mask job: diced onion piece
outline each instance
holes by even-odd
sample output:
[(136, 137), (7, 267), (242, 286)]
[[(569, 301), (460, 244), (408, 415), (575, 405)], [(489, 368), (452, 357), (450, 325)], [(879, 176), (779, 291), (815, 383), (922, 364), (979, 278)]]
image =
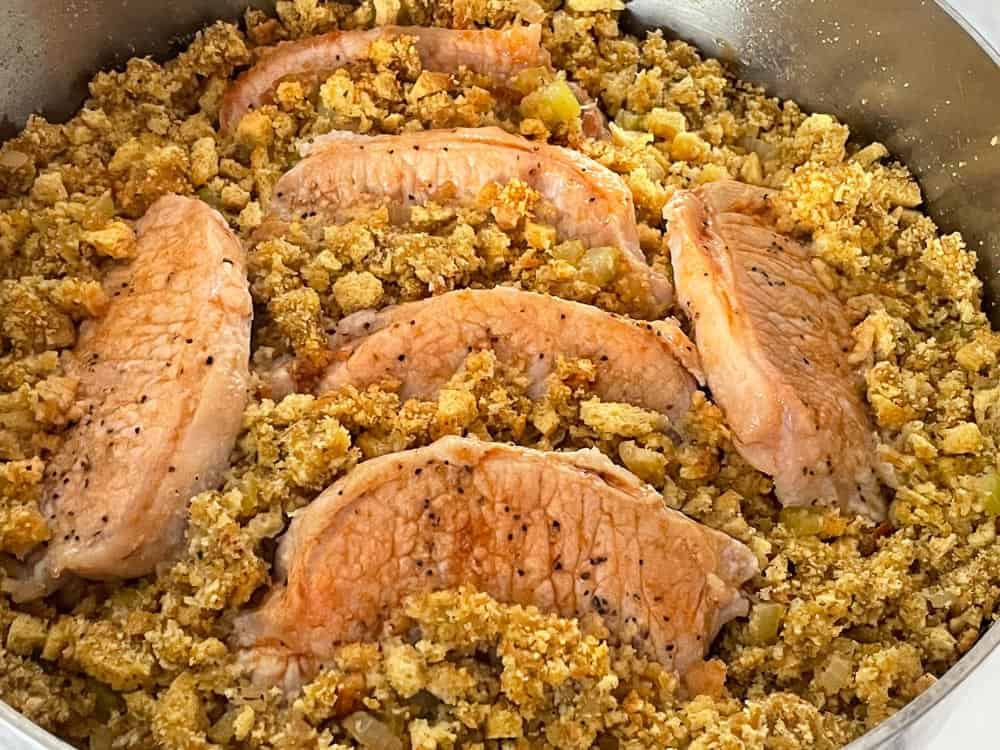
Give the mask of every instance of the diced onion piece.
[(849, 160), (859, 163), (864, 166), (868, 166), (888, 156), (890, 151), (882, 144), (878, 142), (874, 142), (856, 152)]
[(993, 517), (1000, 516), (1000, 475), (994, 471), (983, 477), (981, 484), (983, 492), (982, 498), (982, 502), (984, 510), (989, 516)]
[(770, 645), (776, 642), (785, 611), (784, 605), (772, 602), (761, 602), (754, 606), (751, 612), (748, 623), (748, 634), (752, 642), (757, 645)]
[(546, 14), (545, 10), (534, 0), (516, 0), (514, 7), (524, 21), (531, 23), (541, 23), (545, 20)]
[(611, 247), (597, 247), (589, 250), (584, 254), (579, 264), (580, 276), (585, 281), (600, 286), (606, 285), (615, 278), (618, 255), (618, 251)]
[(779, 521), (796, 536), (802, 537), (818, 535), (823, 529), (824, 525), (822, 512), (810, 508), (793, 507), (782, 509), (779, 516)]
[(576, 265), (584, 255), (585, 249), (582, 243), (578, 240), (571, 240), (559, 244), (554, 247), (551, 254), (557, 259), (566, 261)]
[(827, 694), (832, 695), (849, 686), (853, 671), (851, 661), (839, 654), (834, 654), (830, 658), (826, 666), (817, 673), (815, 680), (819, 687), (824, 690)]
[(655, 486), (662, 486), (665, 476), (666, 458), (662, 453), (642, 447), (630, 440), (622, 442), (619, 447), (619, 454), (628, 469), (643, 480)]
[(18, 169), (29, 163), (31, 159), (29, 155), (15, 150), (7, 150), (0, 153), (0, 166), (10, 169)]
[(369, 748), (376, 748), (380, 750), (403, 750), (402, 741), (391, 730), (388, 725), (366, 712), (355, 712), (343, 720), (343, 724), (348, 733), (363, 746)]
[(580, 117), (581, 108), (580, 104), (569, 85), (563, 79), (556, 79), (529, 94), (522, 99), (520, 106), (520, 113), (526, 118), (534, 118), (542, 121), (547, 127), (553, 127)]

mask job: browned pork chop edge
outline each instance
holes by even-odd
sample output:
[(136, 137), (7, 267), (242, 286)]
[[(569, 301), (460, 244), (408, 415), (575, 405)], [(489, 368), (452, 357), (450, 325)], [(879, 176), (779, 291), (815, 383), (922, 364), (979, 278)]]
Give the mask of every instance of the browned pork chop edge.
[(785, 505), (833, 504), (876, 520), (883, 520), (887, 509), (875, 472), (874, 430), (862, 393), (862, 382), (846, 360), (851, 344), (850, 328), (843, 305), (821, 282), (813, 270), (809, 248), (776, 231), (769, 216), (776, 193), (725, 180), (676, 194), (666, 208), (674, 276), (682, 306), (693, 323), (695, 339), (708, 385), (734, 433), (736, 446), (749, 463), (774, 478), (777, 497)]
[[(550, 57), (541, 44), (541, 27), (537, 25), (507, 27), (501, 30), (487, 29), (461, 30), (432, 27), (402, 26), (386, 26), (365, 30), (336, 31), (292, 42), (283, 42), (264, 52), (260, 60), (228, 88), (219, 117), (222, 132), (230, 132), (248, 111), (271, 102), (273, 94), (281, 80), (292, 75), (318, 75), (328, 73), (362, 59), (374, 41), (405, 36), (414, 38), (423, 68), (428, 71), (455, 73), (462, 67), (505, 81), (524, 69), (550, 66)], [(578, 86), (573, 88), (584, 110), (582, 117), (585, 134), (601, 138), (605, 133), (604, 119), (595, 105)]]
[(68, 373), (79, 379), (78, 408), (82, 415), (46, 468), (41, 508), (53, 534), (48, 546), (35, 555), (24, 578), (4, 582), (18, 601), (48, 594), (70, 576), (99, 579), (123, 579), (144, 575), (177, 552), (183, 543), (187, 503), (194, 494), (215, 484), (227, 467), (247, 399), (251, 309), (242, 246), (221, 216), (199, 200), (169, 195), (157, 201), (137, 225), (137, 257), (110, 272), (105, 283), (111, 302), (103, 316), (82, 325)]
[(694, 346), (673, 322), (637, 322), (610, 314), (590, 306), (536, 293), (501, 287), (489, 290), (464, 290), (376, 311), (361, 311), (342, 320), (332, 340), (332, 363), (319, 382), (318, 393), (349, 385), (361, 388), (385, 382), (398, 382), (402, 398), (433, 398), (458, 370), (472, 351), (487, 349), (494, 351), (502, 363), (521, 367), (529, 378), (528, 394), (534, 399), (543, 396), (547, 377), (556, 367), (560, 357), (589, 359), (597, 366), (593, 390), (602, 400), (629, 403), (656, 411), (678, 421), (687, 413), (697, 383), (680, 362), (694, 359)]
[(631, 193), (622, 178), (601, 164), (571, 149), (533, 142), (492, 127), (424, 131), (390, 136), (360, 136), (336, 132), (319, 138), (306, 157), (280, 179), (274, 189), (274, 197), (257, 238), (280, 234), (284, 226), (306, 213), (318, 212), (334, 222), (343, 220), (353, 207), (369, 205), (373, 199), (387, 202), (392, 209), (402, 209), (432, 201), (445, 186), (453, 191), (457, 201), (472, 202), (486, 186), (519, 179), (536, 191), (556, 210), (555, 227), (562, 239), (579, 239), (586, 247), (609, 246), (621, 249), (621, 275), (627, 278), (645, 318), (661, 319), (674, 298), (670, 279), (650, 267), (641, 248)]
[(296, 517), (280, 542), (276, 565), (276, 585), (260, 609), (241, 616), (236, 623), (237, 640), (260, 680), (295, 682), (314, 671), (342, 643), (373, 639), (407, 594), (471, 585), (506, 603), (529, 605), (570, 618), (596, 613), (618, 637), (629, 637), (641, 652), (682, 673), (700, 660), (721, 626), (748, 609), (739, 587), (758, 571), (756, 558), (744, 545), (665, 507), (659, 494), (595, 450), (551, 453), (449, 436), (427, 447), (368, 460), (336, 483)]

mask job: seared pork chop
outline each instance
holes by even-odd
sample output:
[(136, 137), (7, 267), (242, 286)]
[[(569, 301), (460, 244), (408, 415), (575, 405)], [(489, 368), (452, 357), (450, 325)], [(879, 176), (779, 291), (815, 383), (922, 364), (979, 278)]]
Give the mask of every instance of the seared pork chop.
[[(462, 67), (504, 82), (525, 69), (550, 66), (549, 54), (541, 45), (541, 26), (511, 26), (503, 30), (486, 29), (464, 30), (411, 26), (383, 26), (367, 30), (337, 31), (292, 42), (283, 42), (266, 52), (261, 59), (228, 88), (220, 113), (220, 124), (223, 131), (230, 131), (249, 110), (270, 103), (278, 84), (288, 76), (322, 76), (363, 59), (373, 41), (405, 36), (414, 38), (423, 69), (434, 72), (457, 73)], [(582, 115), (585, 133), (597, 137), (603, 133), (605, 122), (594, 104), (578, 88), (576, 92), (584, 111)]]
[(659, 494), (593, 449), (569, 453), (550, 453), (449, 436), (425, 448), (385, 456), (362, 463), (295, 517), (279, 545), (276, 567), (277, 586), (258, 611), (241, 616), (235, 624), (239, 645), (255, 649), (249, 656), (262, 680), (284, 679), (289, 687), (331, 655), (338, 644), (375, 638), (392, 610), (409, 594), (471, 585), (504, 602), (530, 605), (571, 618), (596, 612), (615, 635), (630, 637), (639, 651), (682, 673), (699, 662), (722, 625), (748, 610), (739, 587), (758, 571), (755, 556), (742, 544), (665, 507)]
[(221, 216), (201, 201), (169, 195), (157, 201), (137, 225), (138, 247), (136, 258), (109, 273), (106, 283), (111, 302), (103, 317), (82, 325), (70, 372), (79, 379), (80, 419), (46, 469), (42, 509), (49, 522), (53, 537), (25, 580), (9, 582), (17, 599), (33, 598), (55, 589), (67, 574), (96, 579), (125, 579), (150, 573), (156, 564), (174, 554), (183, 543), (187, 503), (193, 495), (215, 484), (227, 467), (246, 403), (252, 308), (244, 268), (244, 250)]
[(695, 338), (709, 387), (734, 432), (737, 448), (754, 467), (773, 476), (778, 499), (786, 506), (835, 504), (880, 521), (887, 510), (874, 471), (873, 429), (863, 401), (860, 380), (848, 365), (846, 353), (851, 345), (850, 330), (842, 303), (823, 286), (811, 267), (809, 248), (777, 232), (766, 218), (771, 192), (729, 181), (709, 184), (694, 191), (678, 193), (665, 209), (675, 277), (682, 305), (694, 322)]
[(393, 379), (401, 384), (400, 395), (405, 398), (432, 398), (460, 368), (470, 351), (491, 348), (503, 363), (521, 365), (529, 377), (529, 395), (536, 399), (544, 394), (545, 380), (560, 356), (591, 359), (597, 366), (596, 393), (604, 400), (632, 403), (678, 419), (686, 413), (697, 383), (678, 361), (694, 352), (694, 346), (674, 324), (634, 322), (586, 305), (535, 293), (500, 287), (490, 290), (464, 290), (376, 311), (361, 311), (342, 320), (332, 339), (333, 361), (319, 383), (320, 393), (349, 384), (359, 388)]
[(350, 217), (350, 209), (384, 199), (395, 212), (433, 200), (442, 191), (449, 192), (456, 201), (472, 202), (485, 186), (519, 179), (535, 190), (556, 209), (556, 228), (562, 240), (577, 239), (589, 247), (612, 246), (621, 249), (623, 269), (618, 272), (628, 278), (629, 286), (639, 291), (629, 296), (644, 301), (648, 318), (661, 317), (672, 300), (672, 286), (666, 277), (650, 268), (640, 247), (631, 192), (618, 175), (574, 150), (532, 142), (492, 127), (483, 128), (440, 130), (372, 137), (340, 133), (329, 134), (318, 139), (307, 156), (277, 182), (264, 229), (266, 233), (306, 212), (317, 212), (334, 222)]

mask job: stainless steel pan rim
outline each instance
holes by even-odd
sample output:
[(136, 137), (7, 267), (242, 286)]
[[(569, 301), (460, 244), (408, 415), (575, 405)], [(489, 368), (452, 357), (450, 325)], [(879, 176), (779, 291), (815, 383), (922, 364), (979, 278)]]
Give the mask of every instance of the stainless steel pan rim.
[(1000, 68), (1000, 51), (990, 41), (986, 39), (972, 23), (947, 0), (935, 0), (935, 2), (961, 26), (968, 36), (975, 40), (985, 53), (989, 55), (996, 65)]
[[(966, 680), (1000, 645), (1000, 623), (996, 623), (983, 634), (975, 646), (943, 675), (936, 683), (894, 715), (849, 745), (846, 750), (889, 750), (901, 745), (900, 736), (914, 723), (927, 715), (962, 685)], [(946, 0), (936, 0), (937, 4), (956, 21), (996, 64), (1000, 68), (1000, 52), (956, 9)]]
[[(964, 656), (933, 685), (897, 713), (849, 745), (844, 750), (892, 750), (905, 748), (905, 738), (901, 737), (914, 723), (928, 716), (933, 709), (952, 695), (1000, 644), (1000, 624), (995, 624), (983, 635), (972, 649)], [(931, 729), (927, 736), (934, 736), (937, 732)]]
[[(77, 70), (101, 67), (147, 51), (162, 55), (168, 50), (162, 30), (153, 22), (134, 23), (152, 4), (134, 0), (5, 0), (0, 10), (0, 127), (6, 136), (13, 127), (19, 127), (28, 111), (45, 110), (57, 119), (74, 111), (85, 93)], [(968, 178), (953, 174), (948, 186), (927, 186), (932, 212), (949, 230), (966, 228), (977, 240), (971, 244), (981, 257), (980, 274), (986, 284), (986, 300), (994, 302), (994, 325), (1000, 324), (996, 303), (1000, 298), (1000, 219), (1000, 178), (1000, 157), (982, 149), (985, 129), (973, 127), (973, 135), (966, 138), (983, 158), (979, 172)], [(1000, 622), (984, 633), (975, 646), (931, 687), (889, 719), (848, 746), (847, 750), (892, 750), (924, 746), (942, 720), (933, 710), (952, 696), (1000, 644)], [(665, 26), (716, 54), (742, 49), (711, 33), (712, 24), (687, 23), (691, 18), (711, 11), (712, 0), (633, 0), (627, 11), (636, 29)], [(772, 21), (795, 20), (792, 16), (826, 8), (845, 17), (863, 17), (872, 7), (871, 0), (789, 0), (775, 5), (768, 0), (726, 0), (715, 5), (746, 23), (759, 11)], [(179, 33), (189, 32), (213, 17), (234, 17), (240, 7), (269, 5), (268, 0), (188, 0), (161, 6), (171, 40)], [(7, 750), (69, 750), (67, 746), (0, 701), (0, 748)], [(934, 2), (992, 62), (984, 87), (1000, 81), (1000, 53), (946, 0)], [(823, 109), (858, 121), (859, 109), (852, 102), (842, 112), (827, 103), (823, 90), (813, 102), (777, 83), (798, 71), (780, 71), (782, 60), (760, 78), (769, 82), (776, 93), (801, 99), (808, 108)], [(101, 13), (118, 13), (135, 43), (118, 41), (111, 57), (103, 46), (79, 54), (72, 42), (78, 32), (89, 44), (111, 43), (112, 35), (98, 26)], [(894, 143), (875, 127), (870, 136), (879, 137), (914, 166), (922, 181), (935, 166), (910, 154), (911, 148), (934, 148), (925, 143), (904, 139)], [(920, 0), (877, 0), (878, 10), (942, 15)], [(62, 49), (74, 61), (67, 72), (30, 45)], [(969, 192), (966, 200), (980, 213), (964, 213), (947, 191)], [(1000, 131), (1000, 104), (988, 111), (996, 116), (984, 125)], [(923, 733), (921, 745), (911, 745), (910, 731), (919, 724)], [(986, 71), (981, 58), (968, 70)], [(949, 43), (955, 43), (954, 30), (943, 29)], [(757, 29), (756, 40), (772, 41)], [(957, 163), (963, 151), (948, 154)], [(932, 36), (924, 27), (924, 42)], [(863, 116), (878, 116), (874, 108)], [(869, 136), (868, 127), (860, 126), (864, 135)], [(939, 160), (937, 169), (948, 166)]]

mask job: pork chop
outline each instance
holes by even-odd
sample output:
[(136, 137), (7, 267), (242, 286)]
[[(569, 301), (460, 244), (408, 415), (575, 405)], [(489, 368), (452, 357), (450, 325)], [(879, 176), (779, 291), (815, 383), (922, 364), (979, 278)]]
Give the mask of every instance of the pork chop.
[(735, 434), (736, 447), (751, 465), (774, 477), (776, 494), (784, 506), (836, 505), (879, 521), (887, 511), (875, 473), (874, 431), (863, 400), (860, 379), (850, 368), (846, 353), (851, 345), (850, 330), (843, 306), (821, 283), (812, 268), (809, 248), (775, 231), (767, 216), (772, 192), (726, 180), (677, 194), (665, 209), (675, 278), (682, 305), (694, 322), (694, 334), (709, 388)]
[(470, 351), (491, 348), (502, 363), (521, 366), (529, 377), (529, 396), (536, 398), (543, 396), (546, 378), (555, 367), (560, 356), (591, 359), (598, 367), (594, 390), (603, 400), (625, 402), (651, 409), (678, 420), (686, 413), (697, 385), (675, 353), (679, 344), (688, 356), (695, 348), (678, 328), (667, 323), (640, 323), (609, 314), (594, 307), (541, 294), (500, 287), (489, 290), (464, 290), (376, 311), (361, 311), (343, 319), (332, 338), (333, 362), (320, 380), (320, 393), (350, 384), (359, 388), (392, 380), (399, 381), (401, 398), (432, 398), (460, 368)]
[(308, 155), (276, 183), (266, 226), (290, 221), (303, 213), (320, 212), (332, 222), (348, 218), (353, 207), (370, 204), (373, 198), (386, 201), (394, 212), (435, 199), (441, 191), (450, 192), (456, 201), (472, 202), (485, 186), (519, 179), (539, 193), (556, 211), (556, 228), (562, 240), (579, 239), (586, 247), (611, 246), (621, 249), (623, 268), (619, 271), (637, 292), (629, 296), (644, 301), (646, 316), (652, 319), (662, 316), (672, 300), (673, 292), (669, 279), (650, 268), (640, 247), (632, 196), (621, 177), (600, 164), (571, 149), (528, 141), (493, 127), (466, 129), (435, 130), (391, 136), (371, 137), (337, 133), (321, 137)]
[(599, 614), (613, 634), (629, 640), (644, 654), (681, 673), (698, 663), (723, 624), (748, 611), (739, 587), (757, 572), (757, 559), (745, 545), (667, 508), (658, 493), (593, 449), (569, 453), (547, 453), (465, 438), (446, 437), (427, 447), (364, 461), (295, 517), (279, 545), (276, 566), (277, 585), (259, 609), (236, 620), (237, 642), (248, 649), (259, 679), (286, 679), (286, 684), (312, 672), (339, 644), (375, 638), (389, 615), (408, 594), (472, 585), (503, 602), (530, 605), (567, 617)]
[(69, 372), (79, 379), (79, 420), (47, 467), (41, 506), (53, 534), (45, 551), (33, 561), (28, 579), (12, 582), (16, 599), (32, 598), (54, 590), (68, 574), (95, 579), (125, 579), (147, 574), (182, 546), (188, 499), (216, 483), (227, 467), (246, 403), (252, 308), (244, 268), (244, 250), (221, 216), (201, 201), (169, 195), (158, 200), (137, 225), (138, 245), (136, 258), (109, 273), (106, 284), (111, 301), (104, 316), (82, 326)]
[[(282, 42), (269, 50), (227, 90), (220, 113), (220, 125), (223, 132), (231, 131), (249, 110), (270, 103), (278, 84), (288, 76), (322, 76), (363, 59), (373, 41), (405, 36), (413, 38), (424, 70), (455, 74), (462, 67), (504, 82), (527, 68), (550, 67), (549, 53), (541, 46), (541, 27), (537, 25), (513, 26), (503, 30), (487, 29), (463, 30), (413, 26), (382, 26), (367, 30), (337, 31), (292, 42)], [(585, 111), (582, 116), (586, 134), (597, 137), (604, 131), (604, 121), (594, 103), (579, 89), (573, 89)]]

